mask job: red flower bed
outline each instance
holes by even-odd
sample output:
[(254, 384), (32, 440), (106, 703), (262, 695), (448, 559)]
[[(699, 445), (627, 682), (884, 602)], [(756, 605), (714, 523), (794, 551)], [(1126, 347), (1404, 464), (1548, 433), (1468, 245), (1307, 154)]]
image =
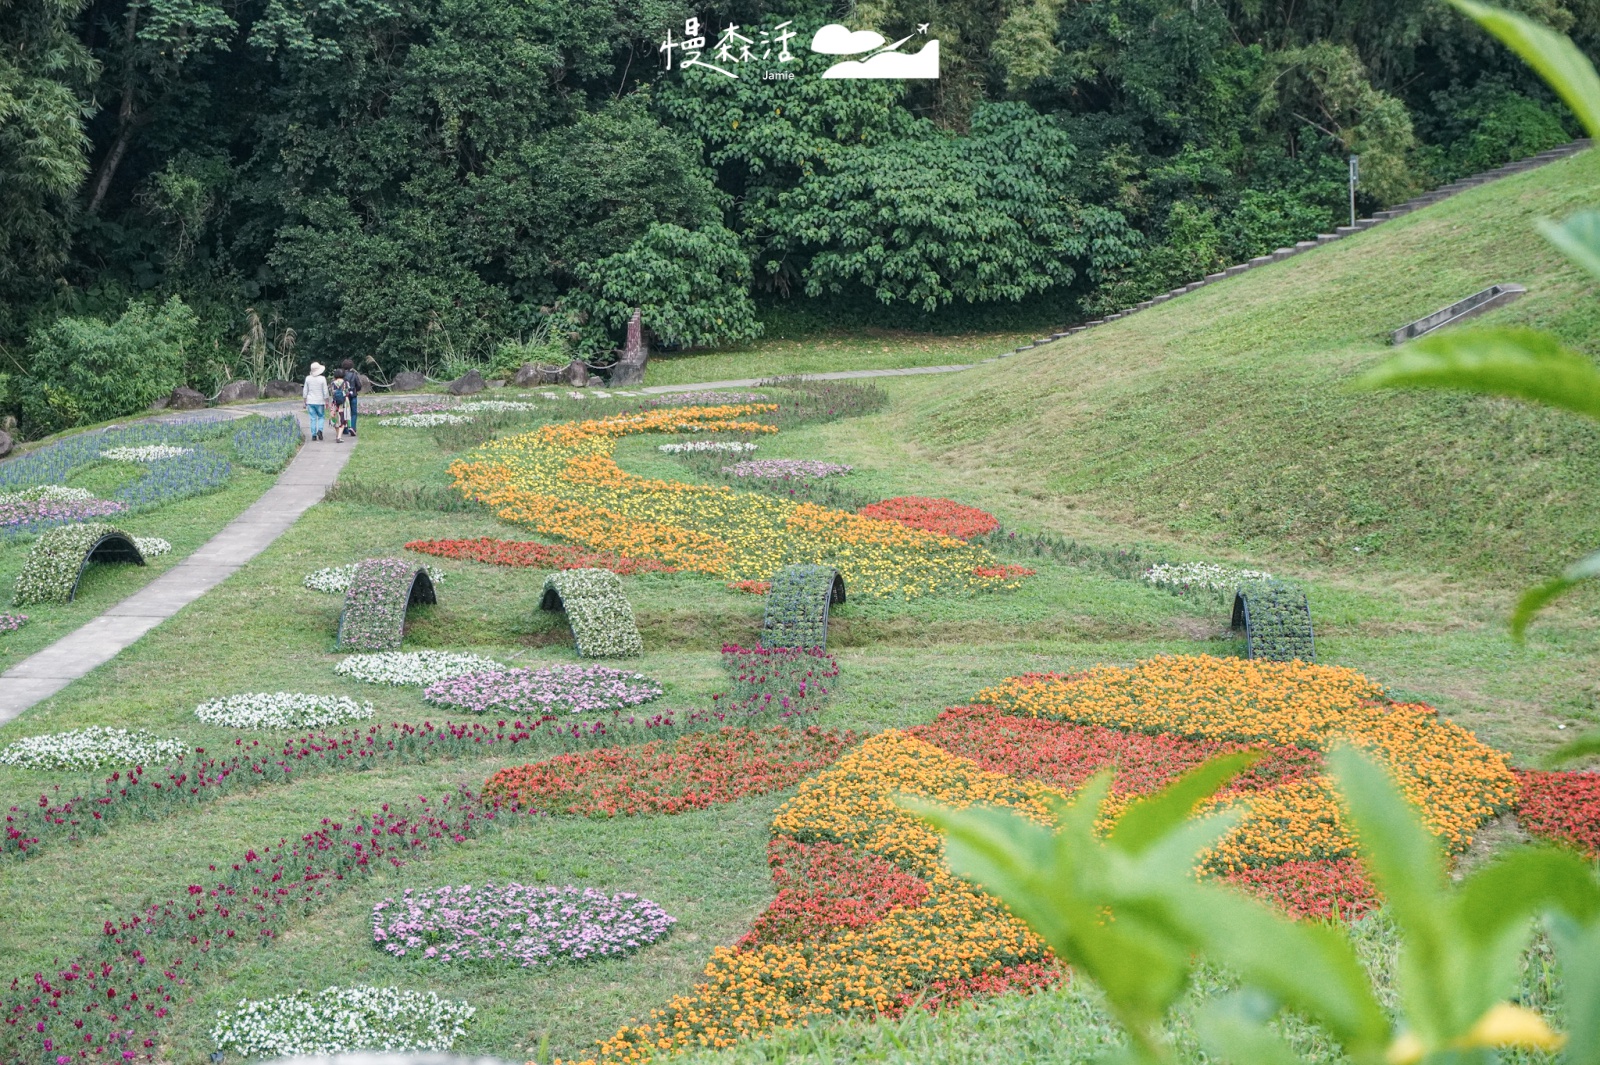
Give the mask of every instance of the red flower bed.
[(1008, 564), (991, 567), (973, 567), (972, 574), (979, 577), (990, 578), (1009, 579), (1032, 576), (1036, 574), (1036, 570), (1021, 565)]
[(1520, 794), (1517, 812), (1522, 827), (1531, 834), (1542, 839), (1573, 846), (1592, 859), (1600, 859), (1600, 774), (1589, 772), (1518, 771)]
[(652, 560), (628, 558), (608, 551), (595, 551), (571, 545), (552, 545), (535, 542), (498, 540), (486, 537), (474, 540), (451, 540), (413, 541), (405, 544), (405, 549), (452, 559), (474, 561), (493, 565), (535, 567), (550, 569), (604, 568), (623, 575), (645, 572), (677, 572), (678, 568)]
[(865, 927), (881, 920), (891, 909), (918, 906), (929, 892), (926, 883), (877, 855), (829, 842), (804, 843), (782, 835), (769, 842), (768, 855), (778, 896), (737, 945), (741, 949), (776, 943), (821, 943), (844, 931)]
[(726, 586), (731, 589), (757, 595), (764, 595), (770, 592), (772, 582), (763, 580), (741, 580), (739, 581), (727, 582)]
[(990, 533), (999, 528), (999, 522), (994, 516), (980, 509), (964, 505), (947, 499), (915, 496), (889, 498), (863, 507), (857, 512), (866, 517), (891, 521), (916, 529), (964, 540)]
[[(1103, 768), (1114, 767), (1113, 793), (1150, 794), (1185, 772), (1218, 755), (1245, 749), (1246, 745), (1221, 741), (1189, 740), (1169, 735), (1149, 735), (1110, 728), (1004, 715), (992, 707), (980, 705), (945, 709), (933, 723), (912, 728), (906, 731), (953, 754), (973, 760), (987, 770), (1035, 780), (1071, 790)], [(1318, 752), (1290, 747), (1272, 747), (1266, 758), (1231, 782), (1230, 791), (1256, 791), (1316, 773), (1322, 761)]]
[(1351, 858), (1329, 860), (1290, 861), (1269, 867), (1240, 870), (1223, 877), (1226, 882), (1267, 901), (1278, 903), (1293, 916), (1321, 919), (1353, 919), (1377, 907), (1380, 901), (1375, 890), (1366, 877), (1359, 861)]
[(802, 777), (833, 762), (854, 740), (853, 732), (841, 734), (812, 727), (800, 730), (780, 726), (761, 730), (729, 727), (631, 747), (604, 749), (563, 755), (538, 763), (501, 770), (490, 777), (484, 789), (485, 799), (520, 809), (601, 817), (654, 813), (675, 814), (788, 788)]
[(890, 1017), (902, 1015), (905, 1009), (917, 1006), (931, 1012), (981, 996), (995, 995), (1011, 992), (1031, 993), (1061, 983), (1067, 976), (1066, 970), (1058, 965), (1038, 962), (1023, 962), (967, 978), (935, 981), (920, 991), (900, 995), (900, 1010), (885, 1012)]

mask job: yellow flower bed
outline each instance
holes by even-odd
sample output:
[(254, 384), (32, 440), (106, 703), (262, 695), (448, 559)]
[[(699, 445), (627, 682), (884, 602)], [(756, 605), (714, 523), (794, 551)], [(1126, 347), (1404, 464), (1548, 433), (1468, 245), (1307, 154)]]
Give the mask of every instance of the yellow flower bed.
[(468, 498), (485, 503), (498, 517), (577, 544), (735, 580), (766, 579), (784, 565), (803, 563), (830, 564), (843, 572), (851, 595), (915, 597), (935, 591), (1016, 587), (1016, 577), (985, 575), (981, 571), (1005, 573), (987, 552), (955, 539), (856, 514), (739, 491), (727, 486), (698, 485), (641, 477), (622, 470), (613, 459), (617, 438), (636, 433), (702, 431), (769, 433), (777, 430), (749, 417), (776, 410), (775, 404), (687, 407), (553, 425), (488, 444), (449, 468), (458, 489)]
[[(979, 693), (977, 699), (1006, 713), (1194, 738), (1280, 744), (1325, 750), (1344, 740), (1373, 753), (1391, 769), (1408, 798), (1420, 807), (1430, 828), (1452, 849), (1463, 850), (1480, 824), (1513, 804), (1517, 785), (1506, 756), (1423, 705), (1390, 702), (1380, 687), (1355, 670), (1339, 667), (1193, 656), (1158, 657), (1131, 668), (1100, 666), (1074, 676), (1038, 675), (1011, 678)], [(1333, 794), (1321, 778), (1288, 785), (1254, 796), (1251, 814), (1218, 848), (1211, 861), (1220, 871), (1267, 865), (1294, 858), (1337, 858), (1354, 852)]]
[(873, 737), (808, 782), (775, 815), (772, 832), (805, 841), (829, 840), (878, 854), (923, 878), (930, 890), (921, 905), (893, 910), (881, 921), (818, 945), (768, 945), (746, 950), (718, 947), (693, 992), (674, 998), (646, 1024), (626, 1026), (601, 1046), (601, 1062), (643, 1062), (663, 1052), (700, 1047), (725, 1047), (744, 1037), (806, 1024), (811, 1018), (845, 1012), (886, 1012), (901, 1003), (906, 994), (939, 981), (957, 980), (1051, 958), (1046, 946), (995, 899), (953, 878), (943, 866), (940, 837), (892, 802), (893, 795), (913, 795), (958, 807), (981, 803), (1011, 806), (1044, 821), (1046, 796), (1059, 793), (1039, 784), (985, 771), (916, 738), (892, 730)]

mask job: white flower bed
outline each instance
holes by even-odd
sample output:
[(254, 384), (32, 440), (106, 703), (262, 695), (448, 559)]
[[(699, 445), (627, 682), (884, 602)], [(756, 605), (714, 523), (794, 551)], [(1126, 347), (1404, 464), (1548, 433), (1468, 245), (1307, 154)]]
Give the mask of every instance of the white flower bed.
[(377, 424), (385, 426), (424, 428), (447, 424), (459, 424), (471, 421), (471, 417), (443, 412), (432, 412), (400, 416), (378, 417)]
[(1158, 563), (1151, 566), (1143, 575), (1144, 580), (1159, 587), (1177, 591), (1200, 589), (1212, 591), (1232, 591), (1242, 583), (1273, 579), (1269, 573), (1204, 562), (1173, 563)]
[(93, 493), (86, 489), (61, 485), (44, 485), (11, 492), (0, 493), (0, 505), (45, 501), (50, 502), (85, 502), (95, 499)]
[(415, 652), (384, 652), (350, 655), (336, 666), (336, 673), (367, 683), (395, 685), (427, 685), (471, 673), (507, 669), (502, 664), (479, 655), (433, 651)]
[[(302, 583), (307, 589), (330, 594), (343, 594), (347, 592), (359, 563), (352, 563), (347, 565), (323, 568), (306, 575)], [(436, 584), (443, 582), (446, 576), (445, 572), (430, 565), (424, 567), (430, 578)]]
[(329, 988), (314, 995), (307, 990), (258, 1001), (243, 1000), (231, 1015), (220, 1012), (211, 1037), (219, 1051), (236, 1053), (242, 1057), (280, 1057), (343, 1053), (365, 1050), (397, 1052), (448, 1050), (464, 1033), (476, 1010), (465, 1002), (440, 999), (435, 993), (373, 987)]
[(164, 539), (156, 537), (134, 537), (134, 542), (143, 557), (147, 559), (168, 553), (173, 549), (170, 542)]
[(132, 765), (161, 763), (186, 753), (188, 746), (179, 740), (163, 738), (144, 730), (133, 732), (127, 730), (94, 726), (79, 730), (34, 736), (15, 741), (0, 751), (0, 764), (32, 769), (71, 770), (90, 770), (105, 765)]
[(370, 703), (357, 704), (354, 700), (341, 696), (278, 692), (241, 694), (207, 701), (196, 708), (196, 717), (210, 724), (243, 729), (262, 729), (322, 727), (372, 717), (374, 712)]
[(139, 462), (150, 462), (192, 453), (195, 449), (168, 445), (153, 445), (114, 447), (100, 452), (100, 457), (116, 461)]
[(671, 454), (691, 452), (721, 452), (744, 453), (752, 452), (758, 448), (756, 443), (724, 441), (692, 441), (659, 445), (658, 450)]
[(489, 412), (525, 412), (541, 409), (539, 404), (518, 401), (498, 400), (484, 400), (463, 403), (456, 408), (460, 411), (466, 413)]

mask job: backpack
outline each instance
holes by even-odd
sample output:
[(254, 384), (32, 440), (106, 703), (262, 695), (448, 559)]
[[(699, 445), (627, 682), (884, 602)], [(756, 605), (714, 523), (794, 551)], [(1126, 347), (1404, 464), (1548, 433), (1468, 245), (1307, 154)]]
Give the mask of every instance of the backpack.
[(332, 401), (335, 406), (342, 406), (345, 401), (345, 389), (340, 385), (336, 385), (332, 392)]

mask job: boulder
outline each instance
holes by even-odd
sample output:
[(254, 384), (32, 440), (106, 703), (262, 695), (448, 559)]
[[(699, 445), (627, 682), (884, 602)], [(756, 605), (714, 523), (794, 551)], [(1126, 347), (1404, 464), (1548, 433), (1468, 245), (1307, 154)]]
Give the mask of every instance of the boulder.
[(4, 456), (11, 451), (13, 444), (11, 436), (6, 432), (0, 429), (0, 456)]
[(13, 435), (17, 433), (18, 425), (17, 418), (13, 415), (7, 414), (0, 417), (0, 430)]
[(206, 408), (207, 400), (203, 394), (191, 388), (184, 386), (176, 387), (167, 399), (166, 409), (177, 410), (192, 410)]
[(163, 411), (168, 408), (172, 400), (171, 394), (157, 398), (149, 405), (148, 410), (155, 412)]
[(514, 387), (523, 388), (533, 387), (544, 383), (541, 378), (539, 367), (532, 362), (523, 364), (510, 379), (509, 384)]
[(448, 385), (448, 390), (452, 395), (462, 396), (475, 394), (484, 390), (487, 386), (485, 380), (477, 370), (471, 370)]
[(573, 358), (566, 369), (562, 374), (561, 379), (562, 383), (577, 387), (589, 385), (589, 376), (587, 366), (580, 358)]
[(267, 398), (275, 399), (292, 398), (299, 398), (303, 396), (303, 385), (297, 382), (282, 380), (272, 380), (265, 385), (265, 394)]
[(219, 405), (261, 399), (262, 389), (251, 381), (245, 380), (236, 380), (228, 383), (221, 388), (216, 398), (215, 402)]
[(426, 387), (428, 380), (424, 374), (413, 371), (403, 371), (395, 376), (390, 386), (391, 391), (398, 392), (406, 392), (415, 391)]

